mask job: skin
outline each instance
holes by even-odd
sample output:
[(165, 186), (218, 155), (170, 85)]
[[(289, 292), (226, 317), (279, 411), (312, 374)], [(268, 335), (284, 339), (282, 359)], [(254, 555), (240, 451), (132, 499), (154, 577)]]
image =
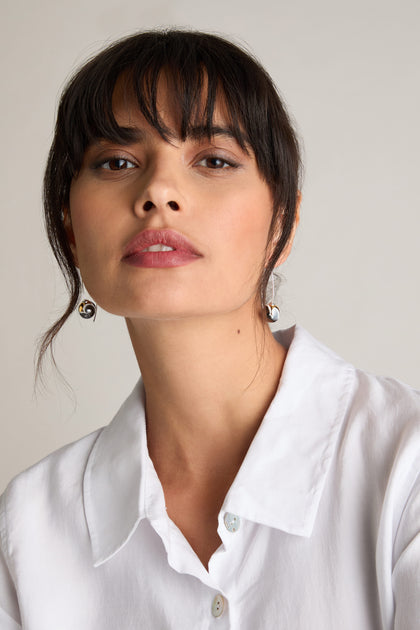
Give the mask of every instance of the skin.
[[(88, 148), (81, 171), (71, 185), (69, 210), (65, 214), (66, 231), (86, 288), (103, 309), (124, 316), (145, 386), (147, 427), (149, 453), (163, 487), (168, 514), (183, 533), (205, 566), (220, 543), (217, 533), (217, 516), (225, 497), (278, 386), (286, 350), (275, 341), (261, 312), (256, 308), (258, 279), (271, 248), (267, 244), (272, 208), (271, 192), (259, 174), (254, 156), (243, 151), (233, 138), (221, 134), (209, 138), (165, 141), (146, 122), (133, 100), (118, 89), (114, 97), (114, 113), (119, 124), (143, 130), (142, 139), (126, 147), (103, 141)], [(185, 235), (202, 255), (196, 261), (184, 266), (166, 269), (135, 268), (122, 260), (124, 249), (136, 233), (150, 229), (171, 228)], [(178, 119), (172, 108), (168, 86), (162, 80), (158, 94), (158, 107), (165, 124), (176, 131)], [(213, 119), (217, 126), (226, 127), (221, 103)], [(291, 240), (279, 263), (285, 261), (291, 246)]]

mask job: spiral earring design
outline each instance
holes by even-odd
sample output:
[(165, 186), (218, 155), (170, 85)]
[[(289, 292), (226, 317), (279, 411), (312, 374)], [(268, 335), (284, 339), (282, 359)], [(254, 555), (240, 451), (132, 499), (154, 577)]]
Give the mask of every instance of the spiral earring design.
[(272, 273), (271, 277), (272, 283), (272, 298), (270, 302), (266, 306), (266, 314), (267, 320), (271, 323), (277, 322), (280, 316), (280, 312), (278, 306), (274, 302), (275, 289), (274, 282), (274, 277)]
[(89, 319), (93, 318), (95, 321), (96, 317), (97, 309), (96, 304), (89, 300), (85, 299), (79, 304), (78, 309), (79, 315), (84, 319)]

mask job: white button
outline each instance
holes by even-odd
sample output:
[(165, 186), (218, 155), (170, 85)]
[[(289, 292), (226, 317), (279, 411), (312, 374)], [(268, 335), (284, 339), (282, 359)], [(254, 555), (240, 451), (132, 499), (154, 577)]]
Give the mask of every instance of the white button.
[(225, 600), (221, 594), (219, 594), (214, 597), (211, 610), (214, 617), (219, 617), (222, 615), (224, 608), (225, 604)]
[(224, 517), (224, 522), (226, 529), (230, 532), (235, 532), (239, 529), (240, 525), (240, 519), (237, 515), (230, 513), (226, 513)]

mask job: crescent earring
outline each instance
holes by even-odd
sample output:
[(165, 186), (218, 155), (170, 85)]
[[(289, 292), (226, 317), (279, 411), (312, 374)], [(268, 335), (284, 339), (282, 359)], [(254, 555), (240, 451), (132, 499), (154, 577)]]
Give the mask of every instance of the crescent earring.
[(280, 316), (280, 312), (278, 306), (274, 302), (275, 291), (274, 278), (274, 274), (271, 274), (272, 288), (272, 298), (270, 302), (266, 304), (266, 314), (267, 320), (271, 323), (277, 322)]
[(96, 320), (97, 307), (95, 303), (89, 300), (85, 299), (79, 304), (78, 309), (79, 315), (84, 319), (91, 319)]

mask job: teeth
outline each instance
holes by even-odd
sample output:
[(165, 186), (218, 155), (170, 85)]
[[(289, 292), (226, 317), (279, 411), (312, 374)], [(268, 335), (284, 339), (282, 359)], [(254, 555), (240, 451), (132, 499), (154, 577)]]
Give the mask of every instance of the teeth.
[(156, 244), (142, 250), (142, 252), (157, 252), (170, 251), (174, 251), (174, 248), (161, 244)]

